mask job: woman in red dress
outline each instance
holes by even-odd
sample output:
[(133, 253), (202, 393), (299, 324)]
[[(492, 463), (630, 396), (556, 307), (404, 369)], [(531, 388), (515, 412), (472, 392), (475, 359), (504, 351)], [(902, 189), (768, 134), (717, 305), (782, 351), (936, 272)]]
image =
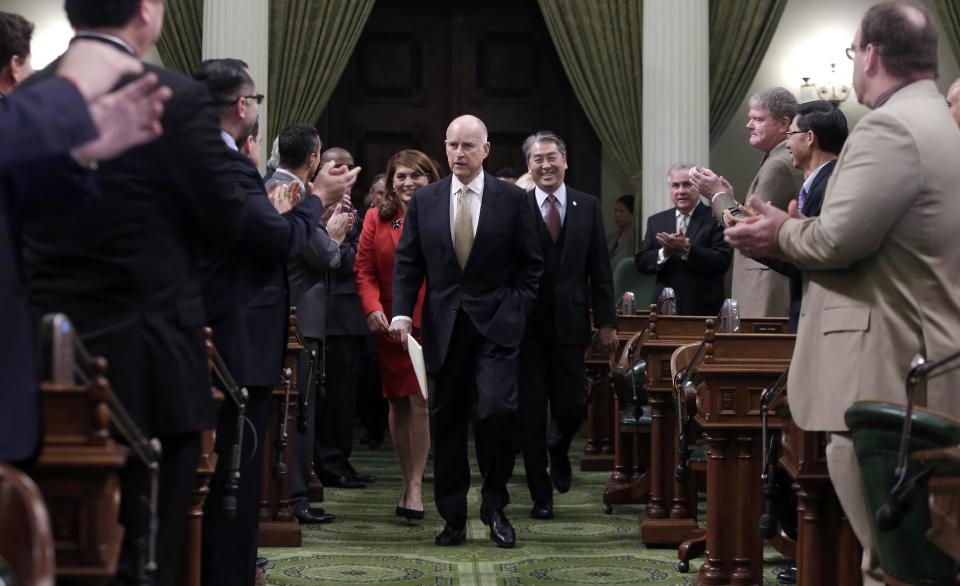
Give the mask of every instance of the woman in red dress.
[[(403, 476), (403, 490), (395, 513), (408, 519), (422, 519), (424, 515), (422, 496), (422, 479), (430, 445), (428, 407), (421, 393), (409, 356), (398, 341), (393, 340), (387, 333), (392, 314), (392, 279), (395, 250), (401, 235), (406, 208), (415, 190), (439, 179), (439, 173), (433, 160), (419, 150), (407, 149), (394, 154), (389, 161), (386, 174), (387, 190), (378, 206), (368, 210), (363, 225), (354, 268), (360, 304), (369, 328), (375, 335), (375, 342), (384, 395), (389, 400), (389, 427)], [(422, 285), (413, 316), (413, 334), (418, 338), (425, 289)]]

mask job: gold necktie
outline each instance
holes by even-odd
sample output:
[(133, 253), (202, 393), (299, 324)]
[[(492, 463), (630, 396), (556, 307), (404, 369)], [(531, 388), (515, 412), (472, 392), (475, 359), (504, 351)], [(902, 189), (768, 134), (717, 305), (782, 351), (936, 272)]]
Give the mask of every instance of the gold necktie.
[(689, 216), (685, 214), (681, 214), (679, 221), (679, 226), (678, 231), (681, 235), (685, 235), (688, 227), (689, 220)]
[(457, 259), (462, 270), (465, 267), (471, 251), (474, 238), (471, 213), (466, 198), (469, 192), (468, 186), (463, 186), (461, 191), (458, 195), (458, 200), (456, 216), (454, 226), (454, 247)]

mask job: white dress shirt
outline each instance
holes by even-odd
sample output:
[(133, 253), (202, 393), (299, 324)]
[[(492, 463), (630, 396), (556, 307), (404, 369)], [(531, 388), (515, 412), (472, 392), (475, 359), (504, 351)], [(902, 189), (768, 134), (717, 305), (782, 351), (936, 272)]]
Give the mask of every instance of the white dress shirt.
[(235, 139), (228, 133), (221, 128), (220, 133), (221, 138), (225, 144), (228, 148), (234, 151), (239, 151)]
[[(562, 226), (565, 221), (565, 216), (567, 208), (566, 201), (567, 201), (565, 184), (562, 183), (553, 195), (555, 196)], [(535, 197), (542, 216), (545, 222), (549, 209), (548, 194), (538, 187), (535, 187)]]

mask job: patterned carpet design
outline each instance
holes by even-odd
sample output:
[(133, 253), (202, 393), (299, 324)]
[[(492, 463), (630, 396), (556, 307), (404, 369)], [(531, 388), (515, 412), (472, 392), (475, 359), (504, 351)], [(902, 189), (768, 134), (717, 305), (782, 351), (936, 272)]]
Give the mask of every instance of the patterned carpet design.
[[(487, 528), (479, 521), (479, 475), (475, 463), (470, 497), (470, 518), (467, 543), (456, 547), (437, 547), (433, 538), (444, 526), (432, 503), (430, 462), (424, 489), (426, 519), (413, 523), (392, 515), (400, 494), (399, 468), (389, 442), (376, 451), (358, 445), (351, 460), (360, 473), (377, 475), (378, 481), (364, 489), (327, 489), (322, 507), (338, 516), (333, 524), (304, 527), (302, 548), (262, 548), (259, 554), (268, 558), (267, 583), (272, 586), (348, 585), (443, 586), (522, 586), (636, 585), (667, 586), (691, 584), (701, 560), (693, 560), (690, 573), (682, 574), (676, 570), (677, 553), (672, 549), (648, 549), (639, 540), (639, 519), (643, 506), (616, 506), (611, 514), (604, 514), (600, 500), (608, 473), (586, 473), (577, 471), (582, 440), (571, 451), (575, 472), (573, 489), (565, 495), (555, 495), (555, 520), (539, 521), (527, 517), (532, 504), (524, 481), (522, 461), (519, 457), (510, 489), (512, 503), (506, 511), (517, 532), (518, 543), (515, 549), (499, 549), (489, 540)], [(765, 553), (765, 584), (776, 585), (776, 574), (785, 567), (786, 560), (769, 547)]]

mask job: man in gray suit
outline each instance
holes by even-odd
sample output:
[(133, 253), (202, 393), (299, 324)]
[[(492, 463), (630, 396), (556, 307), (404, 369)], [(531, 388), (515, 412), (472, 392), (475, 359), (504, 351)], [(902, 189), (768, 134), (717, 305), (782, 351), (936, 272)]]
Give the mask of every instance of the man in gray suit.
[[(304, 524), (328, 523), (334, 519), (334, 515), (327, 513), (321, 508), (309, 508), (309, 480), (314, 458), (314, 443), (319, 395), (319, 364), (315, 364), (313, 376), (309, 372), (309, 357), (312, 352), (318, 361), (323, 357), (322, 343), (326, 333), (328, 295), (327, 272), (329, 268), (338, 266), (340, 261), (339, 248), (352, 224), (352, 214), (335, 209), (327, 222), (318, 224), (306, 246), (299, 256), (290, 259), (288, 263), (288, 279), (292, 304), (297, 308), (298, 324), (306, 345), (298, 365), (298, 390), (305, 398), (298, 407), (305, 412), (298, 414), (298, 433), (293, 442), (293, 463), (291, 473), (291, 504), (297, 519)], [(278, 137), (278, 166), (266, 185), (276, 206), (281, 210), (291, 204), (290, 191), (306, 193), (309, 181), (319, 167), (321, 141), (315, 128), (307, 125), (291, 125), (283, 130)], [(337, 193), (323, 201), (325, 207), (335, 206), (342, 194)]]
[[(960, 247), (956, 247), (956, 234), (960, 233), (960, 198), (956, 197), (960, 171), (955, 159), (960, 149), (960, 135), (934, 82), (937, 75), (937, 26), (928, 8), (919, 2), (904, 0), (872, 6), (866, 13), (847, 53), (853, 61), (853, 85), (860, 102), (873, 110), (858, 122), (839, 156), (818, 217), (803, 218), (791, 202), (789, 214), (753, 197), (748, 205), (759, 217), (726, 230), (728, 242), (750, 256), (776, 255), (803, 269), (804, 287), (799, 329), (788, 382), (792, 415), (802, 429), (832, 432), (827, 449), (828, 468), (835, 490), (864, 551), (864, 584), (882, 584), (882, 576), (871, 555), (874, 544), (858, 463), (844, 419), (845, 410), (856, 401), (877, 400), (904, 403), (903, 385), (913, 357), (918, 354), (935, 361), (960, 349)], [(960, 415), (960, 373), (955, 371), (930, 381), (927, 388), (927, 406), (956, 417)]]
[[(785, 211), (788, 203), (798, 192), (803, 182), (803, 175), (793, 166), (787, 146), (787, 131), (796, 112), (797, 102), (792, 93), (781, 87), (772, 87), (750, 97), (749, 121), (745, 127), (750, 131), (749, 144), (764, 153), (764, 158), (743, 199), (736, 199), (731, 185), (709, 169), (692, 170), (690, 178), (701, 194), (709, 200), (715, 217), (729, 225), (737, 221), (738, 215), (730, 212), (752, 194)], [(738, 301), (741, 315), (756, 317), (788, 315), (789, 301), (789, 279), (741, 253), (735, 251), (732, 275), (732, 297)]]

